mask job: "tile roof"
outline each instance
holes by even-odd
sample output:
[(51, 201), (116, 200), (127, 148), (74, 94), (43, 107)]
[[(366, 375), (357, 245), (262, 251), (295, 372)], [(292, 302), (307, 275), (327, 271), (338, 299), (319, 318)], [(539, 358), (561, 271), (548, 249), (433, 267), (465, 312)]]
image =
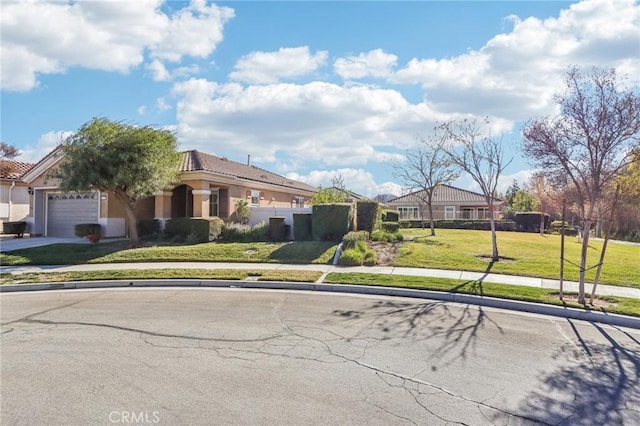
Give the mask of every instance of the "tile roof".
[(180, 172), (197, 171), (208, 171), (244, 179), (305, 191), (317, 192), (317, 188), (302, 182), (296, 181), (276, 174), (255, 166), (244, 164), (227, 159), (200, 152), (196, 150), (191, 150), (182, 153), (180, 168)]
[(19, 180), (22, 176), (35, 165), (32, 163), (21, 162), (12, 160), (2, 159), (0, 162), (0, 178), (5, 179)]
[[(437, 204), (448, 203), (463, 203), (486, 204), (484, 195), (448, 185), (442, 184), (435, 189), (433, 196), (433, 202)], [(418, 196), (423, 194), (425, 190), (420, 190), (388, 201), (388, 203), (398, 204), (401, 203), (415, 203)], [(494, 202), (501, 202), (502, 200), (494, 197)]]

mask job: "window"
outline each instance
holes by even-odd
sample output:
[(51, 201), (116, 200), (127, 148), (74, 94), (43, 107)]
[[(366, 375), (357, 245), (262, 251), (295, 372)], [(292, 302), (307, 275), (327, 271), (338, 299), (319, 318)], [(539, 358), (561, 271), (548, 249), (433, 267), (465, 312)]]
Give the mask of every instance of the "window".
[(445, 219), (448, 220), (452, 220), (456, 219), (456, 217), (455, 206), (445, 206)]
[(209, 203), (209, 216), (212, 217), (218, 217), (219, 215), (219, 190), (217, 189), (212, 189), (210, 194)]
[(488, 208), (478, 208), (478, 219), (490, 219), (490, 217)]
[(473, 208), (461, 208), (460, 210), (461, 218), (464, 219), (476, 219), (475, 214), (475, 209)]
[(304, 197), (297, 196), (293, 198), (292, 203), (292, 207), (295, 208), (303, 208), (304, 206)]
[(398, 207), (399, 217), (400, 220), (415, 220), (419, 219), (418, 208), (416, 207)]
[(259, 207), (260, 201), (260, 191), (252, 190), (251, 193), (251, 206), (258, 207)]

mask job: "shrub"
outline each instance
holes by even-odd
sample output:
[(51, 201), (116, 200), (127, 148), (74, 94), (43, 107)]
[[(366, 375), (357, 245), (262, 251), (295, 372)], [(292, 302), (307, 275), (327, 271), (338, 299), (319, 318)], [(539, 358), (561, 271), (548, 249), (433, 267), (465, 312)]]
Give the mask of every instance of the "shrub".
[(27, 221), (10, 221), (8, 222), (3, 222), (3, 234), (16, 234), (16, 238), (22, 238), (24, 233), (27, 228)]
[(269, 239), (273, 241), (283, 241), (285, 237), (285, 217), (270, 217), (269, 220), (269, 230), (268, 228)]
[(222, 229), (222, 221), (218, 218), (175, 218), (167, 221), (165, 228), (165, 234), (171, 238), (177, 238), (195, 243), (201, 243), (215, 240), (220, 236)]
[(246, 199), (241, 199), (236, 202), (236, 212), (237, 220), (242, 224), (248, 224), (250, 217), (250, 208), (248, 203)]
[(268, 231), (268, 224), (262, 222), (253, 226), (233, 223), (225, 223), (222, 228), (220, 239), (226, 242), (256, 242), (267, 241)]
[(74, 232), (77, 237), (83, 238), (89, 235), (101, 235), (101, 228), (100, 224), (94, 223), (86, 223), (84, 224), (76, 224), (74, 227)]
[[(550, 232), (554, 234), (562, 234), (562, 230), (563, 220), (557, 220), (550, 223)], [(564, 224), (564, 236), (577, 236), (579, 231), (576, 227), (570, 226), (572, 225), (565, 221)]]
[(160, 221), (157, 219), (144, 219), (142, 220), (138, 220), (137, 227), (138, 233), (140, 237), (147, 237), (161, 233)]
[(393, 210), (386, 210), (382, 212), (382, 221), (385, 222), (398, 222), (399, 220), (399, 214), (397, 211)]
[(393, 233), (398, 232), (400, 228), (400, 224), (397, 222), (382, 222), (382, 224), (381, 229), (386, 232)]
[(347, 249), (354, 248), (358, 241), (367, 241), (369, 238), (369, 233), (366, 231), (352, 231), (348, 233), (343, 237), (343, 249)]
[(364, 256), (363, 265), (368, 266), (375, 266), (377, 262), (377, 258), (376, 254), (374, 250), (368, 249), (364, 254)]
[(338, 261), (338, 264), (344, 266), (360, 266), (364, 265), (371, 266), (375, 265), (377, 260), (375, 252), (367, 246), (366, 242), (361, 240), (355, 242), (355, 247), (349, 248), (343, 251)]
[(357, 201), (356, 205), (357, 217), (357, 231), (366, 231), (370, 233), (379, 228), (381, 220), (381, 215), (379, 203), (376, 201), (365, 200), (361, 201)]
[[(490, 230), (490, 220), (437, 220), (433, 222), (436, 228), (447, 229), (462, 229), (485, 230)], [(419, 220), (407, 220), (399, 222), (401, 228), (426, 228), (430, 226), (428, 222), (424, 222)], [(501, 231), (514, 231), (516, 227), (515, 221), (497, 220), (495, 222), (496, 230)]]
[(401, 232), (399, 231), (392, 233), (385, 231), (380, 230), (378, 231), (374, 231), (371, 235), (371, 240), (375, 241), (390, 242), (396, 242), (403, 241), (404, 238)]
[(543, 217), (544, 223), (544, 228), (549, 230), (549, 222), (550, 218), (548, 214), (546, 214), (539, 212), (526, 212), (522, 213), (516, 213), (514, 220), (517, 225), (519, 230), (527, 232), (539, 232), (540, 230), (541, 217)]
[(349, 203), (335, 203), (333, 204), (326, 204), (314, 205), (312, 208), (312, 234), (314, 240), (319, 240), (340, 241), (344, 235), (352, 229), (353, 219), (353, 204)]
[(294, 241), (304, 241), (312, 239), (312, 214), (306, 213), (293, 213), (294, 237)]

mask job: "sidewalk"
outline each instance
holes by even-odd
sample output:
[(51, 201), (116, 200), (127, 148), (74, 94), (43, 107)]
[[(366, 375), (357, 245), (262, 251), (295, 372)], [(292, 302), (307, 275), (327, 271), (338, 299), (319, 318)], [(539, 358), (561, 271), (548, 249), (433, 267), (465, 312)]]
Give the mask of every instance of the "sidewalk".
[[(401, 267), (383, 267), (379, 266), (369, 267), (348, 267), (312, 264), (308, 265), (261, 263), (222, 263), (200, 262), (159, 262), (155, 263), (133, 263), (91, 264), (60, 266), (18, 266), (0, 267), (0, 273), (19, 274), (29, 272), (61, 272), (105, 270), (154, 269), (225, 269), (284, 270), (317, 271), (324, 273), (317, 282), (321, 283), (326, 274), (334, 272), (351, 273), (365, 273), (387, 275), (400, 275), (445, 278), (460, 280), (504, 284), (552, 289), (559, 289), (559, 280), (498, 274), (449, 270)], [(640, 289), (636, 288), (605, 285), (598, 285), (597, 295), (616, 296), (640, 299)], [(571, 292), (578, 292), (578, 282), (564, 281), (564, 291)], [(591, 294), (591, 284), (586, 283), (584, 292)]]

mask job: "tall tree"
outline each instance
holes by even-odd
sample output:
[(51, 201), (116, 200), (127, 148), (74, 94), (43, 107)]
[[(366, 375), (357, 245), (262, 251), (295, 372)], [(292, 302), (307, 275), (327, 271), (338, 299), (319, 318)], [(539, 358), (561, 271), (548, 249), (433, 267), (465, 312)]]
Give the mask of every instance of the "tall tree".
[(320, 186), (317, 192), (311, 197), (311, 205), (337, 203), (341, 203), (346, 201), (347, 199), (348, 192), (344, 183), (344, 179), (341, 174), (340, 174), (331, 178), (331, 182), (332, 186), (327, 188)]
[(560, 115), (553, 117), (546, 117), (529, 121), (523, 129), (524, 151), (528, 158), (556, 182), (565, 182), (574, 189), (582, 222), (583, 235), (580, 268), (578, 302), (585, 304), (585, 277), (590, 229), (593, 223), (598, 203), (602, 199), (603, 192), (632, 160), (631, 152), (640, 142), (640, 96), (636, 91), (621, 89), (625, 80), (618, 77), (614, 69), (595, 68), (586, 75), (579, 67), (571, 67), (566, 74), (564, 92), (556, 95), (553, 100), (560, 108)]
[(60, 179), (61, 189), (74, 191), (91, 190), (110, 191), (123, 207), (128, 224), (129, 237), (132, 245), (137, 246), (139, 241), (136, 224), (135, 205), (137, 200), (152, 196), (157, 192), (166, 189), (177, 182), (179, 157), (176, 140), (172, 132), (148, 126), (140, 127), (103, 118), (95, 118), (82, 126), (78, 131), (63, 142), (61, 150), (64, 159), (54, 176)]
[(404, 161), (396, 160), (391, 162), (393, 176), (401, 181), (404, 186), (415, 195), (420, 211), (420, 215), (422, 219), (422, 206), (426, 205), (428, 210), (431, 235), (435, 236), (435, 227), (433, 213), (433, 198), (438, 185), (450, 183), (459, 177), (460, 169), (445, 151), (446, 138), (435, 133), (426, 138), (421, 138), (418, 148), (407, 150)]
[(490, 123), (486, 119), (484, 123), (480, 123), (476, 120), (454, 120), (441, 124), (438, 128), (448, 140), (446, 151), (452, 161), (471, 177), (479, 186), (488, 206), (491, 231), (492, 247), (492, 262), (499, 261), (495, 221), (495, 205), (498, 182), (501, 175), (512, 159), (505, 160), (501, 139), (495, 138), (485, 132), (485, 125)]

